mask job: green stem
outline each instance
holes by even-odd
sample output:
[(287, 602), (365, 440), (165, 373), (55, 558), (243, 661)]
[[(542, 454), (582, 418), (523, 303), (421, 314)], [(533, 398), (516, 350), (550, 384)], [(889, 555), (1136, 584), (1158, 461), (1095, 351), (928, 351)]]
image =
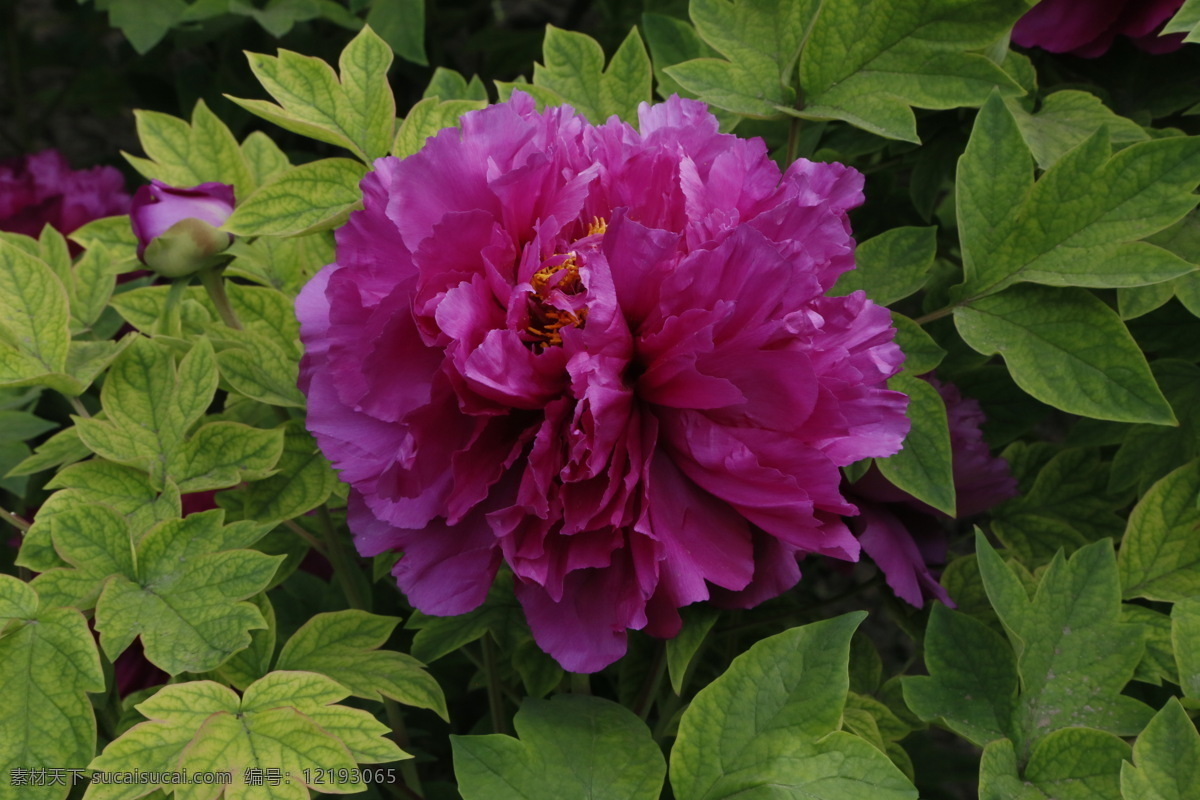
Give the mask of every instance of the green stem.
[(297, 535), (322, 556), (328, 557), (325, 545), (293, 520), (286, 520), (283, 524)]
[(943, 318), (952, 314), (958, 305), (952, 305), (924, 315), (916, 318), (913, 320), (917, 325), (922, 326), (930, 322)]
[(353, 579), (360, 568), (347, 553), (341, 537), (339, 537), (327, 508), (320, 506), (317, 511), (323, 534), (326, 556), (330, 561), (333, 568), (335, 578), (343, 592), (351, 608), (369, 611), (371, 606), (370, 599), (362, 590), (362, 586)]
[[(410, 740), (399, 704), (393, 699), (384, 697), (384, 703), (386, 712), (393, 735), (393, 740), (399, 747), (407, 752), (410, 745)], [(411, 758), (400, 763), (400, 770), (404, 781), (403, 786), (405, 796), (419, 799), (423, 798), (423, 790), (415, 761)]]
[(683, 701), (682, 698), (676, 695), (673, 692), (668, 694), (665, 701), (660, 707), (658, 719), (652, 731), (652, 738), (657, 742), (661, 742), (666, 736), (667, 729), (674, 717)]
[(666, 641), (658, 642), (651, 667), (633, 709), (634, 713), (642, 720), (646, 720), (657, 696), (667, 667), (666, 650)]
[(187, 287), (190, 283), (190, 277), (172, 280), (161, 316), (155, 329), (168, 336), (182, 337), (182, 326), (180, 312), (181, 302)]
[(792, 118), (790, 122), (789, 127), (786, 149), (786, 163), (789, 165), (795, 161), (799, 128), (800, 124), (799, 118)]
[(243, 330), (243, 326), (233, 310), (225, 291), (222, 276), (223, 267), (201, 269), (198, 273), (201, 281), (218, 313), (228, 327), (238, 330)]
[(8, 523), (19, 530), (23, 534), (27, 532), (31, 527), (31, 523), (1, 507), (0, 508), (0, 519)]
[[(803, 121), (800, 117), (792, 116), (789, 125), (786, 149), (786, 163), (785, 168), (790, 166), (796, 159), (797, 155), (798, 141), (799, 134)], [(793, 108), (798, 111), (803, 109), (805, 104), (803, 91), (797, 86), (797, 95)]]
[(65, 397), (78, 417), (91, 418), (91, 414), (87, 410), (78, 397), (70, 396)]
[(590, 678), (589, 674), (583, 673), (568, 673), (569, 677), (569, 685), (570, 693), (582, 695), (591, 695)]
[(485, 633), (481, 640), (483, 659), (483, 665), (487, 682), (487, 694), (490, 714), (492, 718), (493, 732), (500, 734), (508, 734), (508, 728), (503, 705), (503, 692), (497, 666), (496, 650), (495, 643), (490, 633)]

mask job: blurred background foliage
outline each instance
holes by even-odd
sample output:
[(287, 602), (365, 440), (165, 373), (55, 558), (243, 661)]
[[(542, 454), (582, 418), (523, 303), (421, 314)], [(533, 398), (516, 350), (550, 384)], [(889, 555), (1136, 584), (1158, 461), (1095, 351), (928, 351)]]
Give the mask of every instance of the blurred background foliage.
[[(197, 99), (203, 99), (240, 137), (257, 126), (251, 116), (221, 96), (261, 96), (261, 91), (247, 67), (243, 51), (268, 52), (282, 47), (334, 63), (348, 39), (367, 21), (392, 47), (398, 57), (389, 73), (401, 112), (419, 100), (437, 65), (480, 77), (486, 84), (530, 75), (533, 62), (539, 59), (546, 24), (588, 32), (611, 53), (647, 10), (686, 18), (687, 0), (387, 0), (62, 0), (3, 0), (0, 9), (0, 160), (52, 147), (61, 150), (75, 167), (110, 163), (134, 177), (118, 151), (138, 152), (132, 110), (139, 107), (187, 118)], [(305, 159), (314, 157), (310, 141), (304, 140)], [(280, 135), (285, 150), (292, 143)]]

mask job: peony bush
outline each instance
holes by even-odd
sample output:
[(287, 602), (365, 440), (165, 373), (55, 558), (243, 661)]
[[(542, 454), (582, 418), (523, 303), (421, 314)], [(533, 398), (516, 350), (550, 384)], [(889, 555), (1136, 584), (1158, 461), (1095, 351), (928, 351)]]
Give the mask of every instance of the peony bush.
[[(667, 4), (645, 9), (598, 1), (567, 11), (480, 2), (470, 14), (400, 1), (236, 4), (123, 0), (35, 17), (14, 9), (15, 87), (55, 78), (37, 59), (56, 37), (53, 14), (109, 29), (149, 107), (133, 112), (125, 174), (108, 164), (73, 172), (60, 152), (30, 145), (0, 163), (0, 750), (0, 800), (288, 799), (337, 794), (418, 799), (705, 798), (1181, 800), (1200, 777), (1200, 440), (1198, 433), (1200, 270), (1200, 7), (1194, 2), (1072, 4), (1058, 0), (846, 0)], [(193, 64), (197, 42), (225, 60), (162, 103), (137, 75)], [(5, 148), (61, 112), (52, 105), (0, 127)], [(95, 119), (67, 90), (26, 95), (75, 110), (81, 132)], [(485, 58), (463, 42), (513, 34)], [(544, 34), (528, 54), (519, 42), (531, 18)]]

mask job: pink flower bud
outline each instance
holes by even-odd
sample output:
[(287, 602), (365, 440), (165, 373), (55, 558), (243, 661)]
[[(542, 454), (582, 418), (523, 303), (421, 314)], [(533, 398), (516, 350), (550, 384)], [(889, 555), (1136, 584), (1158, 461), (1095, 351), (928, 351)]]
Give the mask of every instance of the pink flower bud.
[(150, 185), (140, 187), (135, 193), (130, 213), (132, 228), (138, 240), (138, 257), (149, 267), (165, 277), (181, 277), (211, 264), (232, 243), (232, 236), (218, 229), (232, 214), (235, 202), (233, 188), (225, 184), (212, 182), (186, 188), (172, 187), (154, 179)]

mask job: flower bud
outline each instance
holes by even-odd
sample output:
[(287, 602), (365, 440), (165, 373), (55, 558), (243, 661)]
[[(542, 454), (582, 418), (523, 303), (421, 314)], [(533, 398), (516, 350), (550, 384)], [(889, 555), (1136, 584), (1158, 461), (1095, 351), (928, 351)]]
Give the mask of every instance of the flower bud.
[(130, 213), (132, 228), (138, 240), (138, 258), (158, 274), (172, 278), (183, 277), (218, 262), (218, 255), (228, 248), (233, 236), (218, 229), (232, 213), (234, 206), (234, 192), (230, 185), (212, 182), (186, 188), (172, 187), (154, 179), (150, 185), (141, 187), (135, 192)]

